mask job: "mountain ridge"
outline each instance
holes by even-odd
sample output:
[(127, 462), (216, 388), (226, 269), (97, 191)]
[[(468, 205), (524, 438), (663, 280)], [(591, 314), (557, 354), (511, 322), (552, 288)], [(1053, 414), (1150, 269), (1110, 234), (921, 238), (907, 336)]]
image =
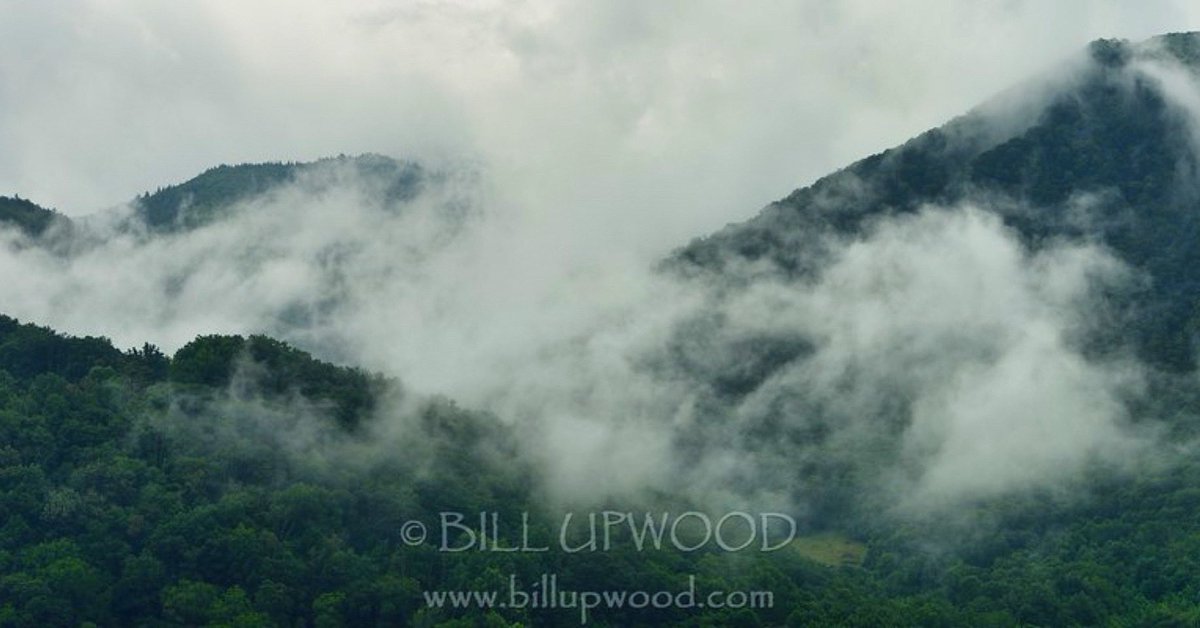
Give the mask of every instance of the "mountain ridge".
[(39, 205), (18, 195), (12, 197), (0, 196), (0, 226), (6, 223), (15, 227), (18, 231), (31, 238), (39, 238), (56, 223), (68, 223), (69, 219), (56, 211)]
[(665, 265), (678, 272), (714, 277), (730, 271), (731, 261), (759, 263), (791, 277), (812, 277), (828, 258), (829, 237), (860, 235), (867, 224), (882, 217), (913, 213), (926, 206), (950, 206), (982, 199), (1034, 249), (1057, 239), (1095, 236), (1134, 268), (1149, 274), (1153, 286), (1143, 295), (1148, 301), (1137, 319), (1159, 318), (1166, 331), (1144, 334), (1137, 341), (1141, 356), (1176, 370), (1194, 369), (1197, 344), (1200, 278), (1187, 271), (1200, 263), (1200, 195), (1193, 184), (1199, 171), (1190, 123), (1175, 108), (1158, 77), (1144, 70), (1148, 63), (1200, 72), (1200, 33), (1174, 33), (1133, 44), (1123, 40), (1096, 40), (1089, 45), (1083, 70), (1072, 83), (1046, 99), (1032, 124), (1007, 138), (988, 137), (989, 115), (979, 108), (893, 148), (868, 156), (772, 203), (750, 219), (696, 239), (674, 252)]
[(353, 156), (324, 157), (310, 162), (265, 162), (215, 166), (184, 182), (139, 195), (133, 202), (135, 217), (152, 232), (176, 232), (204, 225), (220, 218), (229, 208), (324, 168), (348, 167), (360, 175), (384, 179), (383, 203), (410, 199), (418, 193), (418, 187), (425, 174), (419, 164), (372, 153)]
[[(1029, 124), (997, 131), (987, 112), (968, 114), (799, 189), (751, 219), (680, 249), (665, 269), (715, 284), (718, 296), (697, 309), (709, 319), (672, 328), (665, 357), (636, 374), (695, 386), (680, 413), (646, 411), (674, 429), (661, 474), (686, 485), (787, 502), (804, 530), (838, 529), (776, 552), (661, 551), (607, 547), (609, 518), (641, 507), (636, 495), (605, 499), (605, 550), (589, 551), (505, 551), (530, 544), (529, 530), (493, 523), (533, 519), (534, 544), (557, 536), (540, 489), (556, 469), (546, 459), (575, 451), (522, 450), (537, 424), (511, 423), (443, 401), (383, 398), (376, 378), (264, 336), (200, 335), (168, 357), (149, 344), (123, 353), (103, 337), (74, 337), (0, 315), (0, 606), (0, 625), (511, 625), (543, 619), (531, 608), (434, 608), (424, 591), (497, 591), (508, 581), (530, 583), (551, 570), (579, 590), (619, 591), (635, 585), (664, 591), (769, 589), (778, 602), (766, 608), (605, 609), (596, 625), (679, 624), (696, 625), (1196, 625), (1200, 620), (1195, 572), (1200, 568), (1200, 463), (1188, 451), (1200, 427), (1200, 386), (1186, 357), (1196, 342), (1197, 197), (1187, 188), (1197, 167), (1188, 129), (1160, 77), (1137, 65), (1164, 53), (1193, 67), (1200, 42), (1187, 34), (1148, 45), (1102, 40), (1089, 47), (1082, 74), (1048, 97)], [(985, 338), (1009, 309), (966, 308), (968, 343), (937, 328), (893, 370), (870, 371), (918, 333), (901, 324), (884, 343), (848, 343), (855, 360), (823, 362), (788, 379), (786, 368), (820, 354), (823, 327), (795, 323), (811, 314), (790, 300), (777, 306), (794, 326), (775, 326), (764, 300), (749, 300), (750, 328), (723, 335), (727, 309), (706, 307), (756, 280), (795, 293), (814, 286), (845, 250), (891, 219), (917, 216), (928, 207), (967, 208), (967, 226), (1002, 222), (1001, 245), (1019, 270), (1062, 261), (1033, 255), (1067, 242), (1095, 244), (1149, 279), (1121, 296), (1111, 335), (1132, 340), (1153, 365), (1177, 370), (1173, 395), (1151, 388), (1126, 415), (1121, 379), (1087, 374), (1090, 360), (1056, 336), (1077, 319), (1038, 309), (1033, 343)], [(165, 234), (167, 258), (186, 231), (225, 218), (225, 210), (297, 180), (296, 164), (218, 166), (139, 200), (148, 238)], [(922, 519), (891, 507), (962, 434), (936, 424), (957, 413), (992, 429), (973, 432), (961, 475), (1000, 476), (1025, 463), (1050, 461), (1052, 480), (997, 493), (983, 488)], [(1127, 417), (1177, 431), (1144, 473), (1112, 473), (1085, 433), (1107, 427), (1079, 417), (1110, 411), (1123, 428)], [(501, 554), (448, 551), (419, 527), (454, 513), (481, 513), (482, 534)], [(918, 319), (941, 308), (942, 292), (920, 292), (905, 303)], [(684, 496), (653, 492), (653, 506), (703, 516)], [(865, 274), (886, 274), (896, 257), (873, 247)], [(1045, 394), (1043, 386), (1058, 375), (1085, 401)], [(362, 166), (379, 165), (386, 200), (395, 161), (370, 156)], [(961, 297), (995, 308), (982, 279)], [(1057, 275), (1034, 272), (1003, 277), (1021, 288)], [(815, 564), (803, 552), (815, 543), (841, 567)], [(870, 298), (890, 288), (872, 277), (856, 287)], [(965, 259), (936, 249), (926, 270)], [(246, 239), (253, 250), (279, 231), (274, 224)], [(43, 220), (42, 208), (23, 206), (12, 215)], [(1050, 370), (1012, 368), (1012, 354)], [(1011, 443), (1019, 444), (1053, 454), (1026, 458)], [(912, 375), (934, 359), (951, 367)], [(203, 248), (186, 262), (221, 256)], [(400, 318), (393, 330), (422, 331)], [(1073, 307), (1050, 298), (1046, 309)]]
[[(420, 193), (420, 187), (429, 174), (420, 164), (373, 153), (365, 153), (353, 156), (341, 155), (321, 158), (307, 162), (291, 161), (257, 162), (215, 165), (180, 183), (163, 186), (138, 194), (129, 201), (134, 211), (122, 224), (125, 229), (141, 228), (156, 234), (177, 233), (197, 228), (221, 219), (235, 206), (328, 168), (345, 167), (359, 176), (381, 179), (381, 203), (391, 203), (409, 200)], [(53, 210), (44, 208), (18, 195), (13, 197), (0, 197), (0, 225), (11, 225), (35, 240), (46, 232), (51, 223), (74, 224), (72, 218)]]

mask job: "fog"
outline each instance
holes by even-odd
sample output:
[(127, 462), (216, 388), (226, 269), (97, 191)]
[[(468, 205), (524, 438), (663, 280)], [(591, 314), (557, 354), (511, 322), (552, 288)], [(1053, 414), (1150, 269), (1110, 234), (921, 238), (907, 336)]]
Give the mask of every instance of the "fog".
[[(67, 257), (10, 241), (0, 252), (9, 312), (29, 320), (111, 336), (121, 347), (152, 340), (172, 351), (199, 333), (269, 333), (335, 361), (364, 366), (400, 380), (411, 396), (396, 396), (382, 409), (370, 448), (342, 443), (322, 454), (321, 415), (302, 403), (240, 429), (266, 433), (291, 424), (289, 434), (271, 437), (316, 464), (344, 457), (358, 461), (414, 449), (414, 399), (441, 394), (511, 425), (527, 461), (543, 472), (536, 481), (552, 499), (574, 504), (669, 493), (720, 506), (808, 509), (813, 495), (853, 487), (899, 510), (924, 510), (1029, 489), (1068, 485), (1096, 462), (1130, 466), (1152, 442), (1153, 434), (1130, 427), (1125, 402), (1139, 393), (1146, 371), (1131, 357), (1085, 358), (1078, 340), (1104, 313), (1099, 296), (1135, 282), (1137, 275), (1096, 244), (1067, 242), (1033, 253), (986, 207), (929, 207), (915, 216), (882, 220), (856, 238), (826, 236), (828, 259), (817, 276), (798, 283), (779, 274), (751, 272), (755, 280), (730, 290), (632, 264), (570, 270), (565, 282), (551, 250), (531, 247), (481, 210), (450, 211), (482, 200), (473, 177), (450, 177), (397, 207), (376, 201), (373, 184), (334, 162), (237, 209), (234, 215), (208, 226), (167, 236), (96, 228), (103, 237)], [(758, 351), (801, 345), (795, 356), (746, 393), (726, 394), (715, 381), (742, 372)], [(251, 416), (243, 385), (218, 414)]]
[[(659, 490), (720, 504), (810, 508), (834, 481), (852, 483), (902, 513), (1069, 483), (1095, 463), (1133, 464), (1155, 437), (1130, 426), (1125, 403), (1142, 389), (1146, 368), (1129, 357), (1085, 357), (1077, 338), (1103, 310), (1098, 294), (1137, 281), (1136, 273), (1086, 239), (1030, 251), (995, 217), (990, 198), (879, 222), (855, 238), (825, 238), (821, 271), (800, 283), (758, 268), (744, 286), (718, 288), (651, 269), (674, 247), (736, 219), (826, 172), (936, 125), (1075, 51), (1093, 37), (1181, 30), (1197, 11), (1180, 3), (1146, 6), (924, 3), (886, 10), (870, 3), (793, 3), (754, 13), (734, 4), (523, 4), (519, 12), (488, 3), (467, 8), (439, 3), (290, 4), (83, 2), (3, 7), (13, 18), (0, 23), (0, 185), (74, 215), (111, 207), (85, 224), (95, 239), (65, 256), (1, 235), (2, 311), (71, 333), (106, 335), (125, 348), (150, 341), (172, 351), (200, 333), (268, 333), (328, 359), (384, 372), (420, 395), (440, 394), (494, 414), (513, 428), (554, 499), (595, 501)], [(121, 201), (221, 162), (306, 158), (365, 150), (416, 159), (438, 174), (417, 198), (395, 205), (379, 200), (374, 182), (336, 162), (240, 206), (227, 219), (183, 233), (153, 236), (117, 228), (133, 210)], [(724, 394), (712, 382), (760, 339), (791, 344), (795, 353), (748, 393)], [(1163, 73), (1167, 93), (1184, 113), (1196, 109), (1176, 75)], [(997, 137), (1012, 130), (1015, 104), (988, 111)], [(380, 419), (403, 428), (411, 408), (400, 404)], [(381, 447), (410, 443), (382, 428)], [(674, 351), (714, 372), (681, 367)]]

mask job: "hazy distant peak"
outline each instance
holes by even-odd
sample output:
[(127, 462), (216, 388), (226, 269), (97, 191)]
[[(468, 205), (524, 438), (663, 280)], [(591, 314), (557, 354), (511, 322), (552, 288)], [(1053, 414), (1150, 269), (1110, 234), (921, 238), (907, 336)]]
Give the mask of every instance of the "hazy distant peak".
[(267, 193), (281, 186), (296, 182), (299, 178), (331, 169), (344, 168), (361, 179), (373, 182), (373, 188), (385, 203), (410, 198), (416, 194), (422, 171), (419, 165), (378, 154), (369, 153), (356, 156), (339, 155), (310, 162), (272, 162), (216, 166), (185, 182), (165, 187), (138, 197), (134, 202), (135, 214), (148, 230), (158, 232), (185, 230), (209, 223), (219, 218), (233, 206)]
[[(928, 206), (979, 205), (998, 216), (1031, 247), (1083, 237), (1102, 243), (1123, 261), (1151, 279), (1151, 287), (1126, 316), (1135, 323), (1123, 332), (1149, 362), (1181, 369), (1193, 368), (1200, 343), (1199, 277), (1192, 271), (1200, 264), (1200, 213), (1200, 155), (1195, 140), (1194, 82), (1162, 79), (1157, 70), (1149, 71), (1155, 61), (1169, 61), (1197, 71), (1200, 66), (1200, 33), (1175, 33), (1136, 43), (1112, 39), (1095, 40), (1085, 49), (1091, 63), (1084, 66), (1063, 65), (1046, 83), (1026, 90), (1025, 107), (998, 106), (967, 115), (825, 177), (771, 205), (756, 217), (689, 244), (669, 264), (688, 273), (717, 274), (739, 267), (811, 277), (826, 265), (830, 239), (863, 237), (879, 219), (915, 213)], [(1016, 129), (1010, 133), (998, 133), (997, 128)]]
[(1160, 35), (1140, 42), (1134, 43), (1124, 39), (1099, 39), (1089, 43), (1088, 52), (1093, 60), (1101, 66), (1116, 68), (1123, 67), (1131, 61), (1137, 59), (1159, 59), (1166, 58), (1194, 68), (1200, 68), (1200, 32), (1180, 32)]
[(42, 235), (53, 225), (60, 222), (64, 223), (68, 221), (66, 217), (51, 209), (45, 208), (29, 200), (16, 195), (12, 197), (0, 196), (0, 228), (7, 226), (14, 226), (27, 236), (36, 238)]

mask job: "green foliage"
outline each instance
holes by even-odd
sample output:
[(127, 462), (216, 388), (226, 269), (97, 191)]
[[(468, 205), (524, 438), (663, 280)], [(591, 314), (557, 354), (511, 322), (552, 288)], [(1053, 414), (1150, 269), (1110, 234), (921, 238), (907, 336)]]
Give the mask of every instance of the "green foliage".
[(191, 229), (208, 224), (224, 216), (239, 204), (270, 193), (281, 186), (293, 182), (321, 168), (341, 166), (380, 185), (380, 199), (386, 202), (408, 199), (415, 195), (423, 173), (416, 165), (377, 155), (367, 154), (355, 157), (340, 156), (309, 163), (271, 163), (223, 165), (208, 170), (186, 182), (141, 195), (134, 202), (138, 218), (151, 232), (167, 232)]
[(28, 378), (41, 374), (55, 374), (70, 380), (79, 380), (95, 366), (118, 368), (123, 365), (123, 355), (105, 339), (92, 337), (70, 338), (61, 336), (46, 328), (20, 324), (17, 320), (0, 314), (0, 368), (19, 378)]
[(153, 194), (147, 194), (137, 198), (136, 205), (139, 216), (150, 229), (162, 231), (198, 226), (215, 218), (217, 213), (231, 205), (264, 193), (278, 185), (292, 180), (295, 175), (295, 164), (265, 163), (232, 166), (222, 165), (208, 170), (185, 183), (156, 190)]
[[(68, 363), (90, 356), (99, 363), (74, 380), (47, 369), (0, 370), (0, 569), (0, 626), (83, 625), (244, 626), (472, 625), (501, 626), (575, 622), (575, 612), (534, 609), (427, 608), (422, 591), (505, 590), (509, 573), (528, 585), (549, 572), (573, 590), (684, 590), (691, 574), (702, 591), (770, 590), (776, 601), (770, 609), (604, 609), (593, 613), (592, 625), (796, 626), (1120, 625), (1192, 625), (1200, 614), (1200, 523), (1193, 515), (1200, 506), (1200, 463), (1187, 462), (1143, 479), (1097, 479), (1094, 498), (1040, 505), (998, 503), (989, 507), (995, 533), (930, 553), (928, 544), (943, 536), (934, 528), (909, 529), (882, 518), (862, 518), (857, 539), (830, 532), (800, 539), (787, 550), (770, 554), (616, 550), (591, 554), (438, 552), (432, 540), (415, 547), (402, 542), (399, 529), (409, 519), (435, 523), (441, 510), (498, 512), (504, 522), (518, 521), (521, 510), (540, 511), (525, 479), (531, 471), (516, 461), (513, 435), (495, 419), (438, 399), (427, 403), (412, 426), (424, 453), (402, 451), (368, 466), (347, 459), (334, 466), (281, 449), (261, 431), (242, 432), (233, 440), (210, 436), (252, 416), (223, 413), (215, 401), (239, 384), (238, 369), (258, 371), (267, 413), (279, 394), (352, 399), (364, 394), (364, 374), (328, 365), (271, 338), (201, 337), (168, 359), (149, 348), (125, 354), (84, 343)], [(28, 334), (77, 347), (51, 331), (2, 319), (4, 335)], [(361, 441), (334, 412), (326, 418), (344, 446)], [(147, 355), (167, 362), (168, 380), (147, 376)], [(247, 474), (240, 448), (272, 472)], [(179, 416), (162, 395), (195, 405)], [(503, 531), (505, 544), (521, 542), (516, 527)], [(548, 539), (554, 531), (535, 523), (534, 533)], [(28, 364), (21, 355), (5, 364)]]
[(1116, 40), (1098, 40), (1088, 48), (1092, 63), (1070, 87), (1050, 97), (1030, 125), (1015, 132), (999, 133), (983, 113), (973, 112), (895, 148), (857, 162), (772, 205), (755, 218), (688, 245), (666, 265), (681, 273), (718, 277), (735, 258), (768, 261), (787, 275), (809, 278), (823, 267), (827, 236), (855, 237), (880, 217), (916, 211), (929, 204), (951, 206), (962, 203), (992, 208), (1034, 250), (1069, 239), (1086, 239), (1102, 244), (1148, 279), (1136, 293), (1120, 300), (1111, 316), (1113, 327), (1087, 339), (1098, 352), (1127, 341), (1143, 360), (1178, 373), (1194, 370), (1200, 339), (1194, 328), (1194, 295), (1200, 292), (1200, 279), (1193, 270), (1200, 265), (1200, 185), (1198, 164), (1187, 117), (1169, 107), (1155, 81), (1128, 71), (1134, 57), (1171, 58), (1196, 72), (1200, 66), (1200, 34), (1168, 34), (1138, 46)]
[(218, 387), (228, 386), (235, 372), (237, 359), (243, 355), (246, 340), (239, 336), (213, 336), (200, 336), (178, 350), (172, 359), (169, 371), (171, 381), (183, 384), (191, 384)]
[(69, 223), (68, 219), (55, 211), (41, 207), (27, 199), (23, 199), (18, 196), (12, 197), (0, 196), (0, 227), (7, 225), (13, 226), (29, 237), (37, 237), (42, 235), (56, 222)]
[(315, 360), (308, 354), (266, 336), (200, 336), (178, 350), (170, 362), (169, 380), (179, 384), (219, 387), (230, 386), (239, 374), (256, 392), (278, 398), (294, 391), (314, 402), (327, 404), (333, 407), (337, 419), (344, 427), (353, 427), (362, 416), (371, 412), (382, 381), (358, 369), (339, 367)]

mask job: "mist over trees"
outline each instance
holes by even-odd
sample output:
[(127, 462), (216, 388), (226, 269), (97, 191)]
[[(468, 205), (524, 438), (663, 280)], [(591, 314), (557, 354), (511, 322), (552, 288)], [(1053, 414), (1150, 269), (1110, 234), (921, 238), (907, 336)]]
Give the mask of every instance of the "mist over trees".
[[(1049, 493), (990, 503), (980, 515), (979, 536), (930, 553), (928, 530), (906, 528), (884, 518), (863, 518), (850, 533), (868, 547), (862, 563), (826, 564), (796, 546), (773, 553), (635, 551), (631, 545), (592, 554), (439, 552), (434, 542), (411, 547), (399, 535), (404, 521), (437, 521), (439, 511), (496, 512), (512, 523), (531, 508), (536, 538), (551, 538), (552, 518), (529, 485), (533, 469), (519, 457), (510, 428), (481, 413), (434, 398), (413, 406), (421, 436), (369, 462), (320, 458), (291, 440), (307, 430), (319, 431), (319, 450), (351, 457), (378, 418), (360, 400), (365, 389), (384, 396), (383, 382), (352, 369), (325, 364), (273, 340), (212, 336), (199, 338), (168, 358), (151, 346), (121, 353), (102, 338), (74, 338), (5, 318), (0, 320), (0, 500), (6, 519), (0, 531), (0, 625), (436, 625), (441, 626), (573, 623), (575, 611), (429, 609), (421, 591), (501, 589), (509, 572), (531, 584), (546, 572), (581, 590), (684, 589), (691, 574), (707, 591), (770, 588), (776, 607), (758, 610), (604, 610), (593, 614), (594, 625), (829, 625), (948, 625), (1086, 624), (1118, 620), (1136, 624), (1187, 625), (1197, 620), (1195, 569), (1200, 568), (1200, 525), (1194, 516), (1200, 467), (1188, 460), (1137, 478), (1097, 475), (1085, 501)], [(513, 525), (502, 532), (504, 542), (519, 547), (521, 530)]]
[[(491, 625), (575, 623), (573, 611), (428, 607), (424, 591), (504, 589), (510, 573), (530, 584), (548, 572), (575, 590), (680, 590), (694, 574), (705, 590), (772, 590), (772, 609), (603, 609), (595, 625), (1193, 625), (1200, 621), (1200, 469), (1193, 455), (1200, 426), (1200, 280), (1198, 35), (1177, 33), (1141, 43), (1099, 40), (1065, 66), (891, 150), (866, 158), (768, 206), (758, 216), (682, 247), (652, 269), (622, 267), (612, 274), (550, 273), (554, 252), (531, 247), (486, 210), (488, 188), (473, 171), (429, 168), (376, 155), (217, 167), (101, 215), (70, 221), (19, 197), (0, 198), (1, 309), (34, 323), (0, 315), (0, 626), (53, 625)], [(440, 512), (495, 513), (508, 522), (532, 512), (540, 539), (564, 511), (729, 511), (784, 511), (800, 522), (800, 539), (777, 552), (520, 552), (453, 552), (402, 536), (407, 521), (437, 521)], [(503, 542), (520, 545), (520, 529), (504, 529)]]

